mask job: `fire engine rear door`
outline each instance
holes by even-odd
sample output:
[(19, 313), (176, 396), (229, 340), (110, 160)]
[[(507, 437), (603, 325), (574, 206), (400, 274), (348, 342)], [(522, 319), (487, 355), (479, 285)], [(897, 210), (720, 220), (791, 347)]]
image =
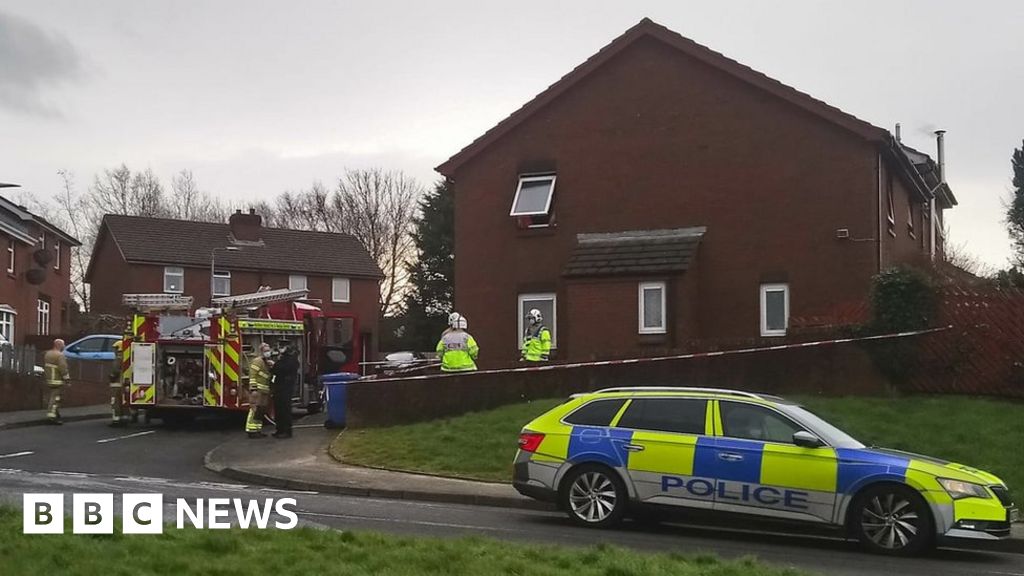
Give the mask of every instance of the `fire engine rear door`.
[(204, 360), (204, 388), (203, 392), (204, 406), (217, 407), (223, 406), (224, 374), (224, 347), (219, 344), (206, 344), (205, 349)]
[(152, 343), (140, 343), (136, 342), (131, 344), (131, 352), (132, 372), (130, 386), (130, 404), (135, 405), (156, 405), (156, 345)]

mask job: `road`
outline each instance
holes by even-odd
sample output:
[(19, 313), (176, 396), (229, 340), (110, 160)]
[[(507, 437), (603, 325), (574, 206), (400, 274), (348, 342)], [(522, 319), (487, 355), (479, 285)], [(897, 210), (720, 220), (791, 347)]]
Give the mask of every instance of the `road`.
[(186, 429), (172, 430), (156, 425), (120, 430), (110, 429), (101, 421), (71, 423), (60, 427), (39, 427), (0, 431), (0, 496), (18, 505), (24, 492), (100, 492), (120, 494), (127, 492), (163, 493), (166, 506), (165, 519), (174, 519), (174, 498), (248, 497), (259, 498), (293, 497), (297, 500), (300, 520), (305, 525), (338, 529), (354, 529), (440, 537), (485, 536), (508, 540), (576, 546), (605, 543), (643, 550), (686, 553), (709, 552), (728, 557), (751, 555), (774, 564), (799, 567), (820, 574), (851, 576), (890, 574), (930, 576), (965, 575), (1024, 576), (1024, 555), (953, 549), (942, 549), (925, 558), (893, 559), (864, 554), (853, 544), (835, 538), (770, 534), (672, 524), (650, 527), (629, 523), (617, 530), (597, 531), (574, 527), (559, 513), (459, 505), (362, 498), (304, 492), (292, 492), (238, 484), (206, 470), (202, 464), (203, 454), (241, 431), (237, 422), (199, 422)]

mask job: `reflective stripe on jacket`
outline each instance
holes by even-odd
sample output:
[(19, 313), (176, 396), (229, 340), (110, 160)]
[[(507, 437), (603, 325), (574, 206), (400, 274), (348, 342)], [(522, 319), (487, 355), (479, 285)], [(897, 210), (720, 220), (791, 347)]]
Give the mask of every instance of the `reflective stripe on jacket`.
[(263, 357), (259, 356), (251, 361), (249, 365), (249, 386), (251, 390), (263, 390), (265, 391), (270, 389), (270, 377), (271, 375), (267, 366), (266, 361)]
[(478, 358), (479, 348), (474, 338), (467, 332), (460, 330), (448, 330), (443, 335), (437, 346), (436, 351), (442, 361), (442, 371), (469, 371), (478, 369), (474, 361)]
[(522, 356), (524, 360), (533, 362), (548, 361), (551, 348), (551, 333), (545, 326), (540, 325), (537, 327), (531, 327), (527, 329), (524, 339), (522, 349)]
[(48, 385), (53, 386), (58, 386), (62, 385), (69, 379), (69, 375), (66, 358), (61, 352), (51, 349), (44, 354), (44, 376)]

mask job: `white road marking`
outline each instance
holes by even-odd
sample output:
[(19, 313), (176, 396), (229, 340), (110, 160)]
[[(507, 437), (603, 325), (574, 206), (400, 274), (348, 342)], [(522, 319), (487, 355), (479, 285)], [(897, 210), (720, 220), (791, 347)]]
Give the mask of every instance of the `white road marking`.
[(270, 488), (264, 488), (260, 491), (264, 492), (291, 494), (317, 495), (319, 495), (319, 492), (313, 491), (291, 490), (286, 490)]
[(449, 528), (470, 529), (482, 531), (498, 532), (519, 533), (530, 532), (529, 530), (464, 524), (424, 521), (411, 520), (399, 518), (390, 518), (373, 516), (340, 514), (318, 513), (299, 510), (298, 515), (303, 516), (325, 517), (352, 520), (365, 520), (388, 523), (407, 524), (435, 527)]
[(0, 474), (19, 474), (23, 473), (23, 471), (19, 469), (14, 469), (0, 468)]
[(130, 477), (115, 477), (114, 480), (117, 481), (129, 482), (163, 484), (171, 482), (171, 480), (162, 478), (140, 477), (128, 476)]
[(248, 486), (244, 485), (225, 483), (208, 482), (204, 481), (199, 483), (185, 484), (187, 485), (207, 488), (218, 489), (239, 490), (248, 488)]
[(14, 458), (16, 457), (27, 456), (35, 453), (32, 451), (24, 451), (8, 454), (0, 455), (0, 459)]
[(148, 431), (140, 432), (132, 434), (116, 437), (98, 440), (95, 442), (100, 443), (105, 443), (147, 435), (152, 434), (156, 432), (155, 430), (150, 430)]
[(55, 471), (48, 471), (41, 474), (64, 476), (77, 477), (89, 477), (93, 476), (92, 474), (77, 472)]
[(323, 428), (325, 427), (321, 424), (307, 424), (303, 425), (295, 425), (294, 424), (293, 429), (307, 428)]

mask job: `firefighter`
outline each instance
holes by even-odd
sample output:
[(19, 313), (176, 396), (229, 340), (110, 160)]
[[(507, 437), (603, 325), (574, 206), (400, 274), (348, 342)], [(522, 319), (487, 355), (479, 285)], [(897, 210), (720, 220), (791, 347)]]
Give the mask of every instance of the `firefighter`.
[(52, 348), (44, 354), (44, 373), (49, 393), (47, 413), (47, 418), (50, 423), (58, 425), (62, 424), (60, 417), (60, 409), (62, 388), (69, 382), (69, 374), (66, 357), (62, 354), (66, 343), (61, 339), (54, 339)]
[(250, 407), (245, 428), (249, 438), (264, 438), (265, 436), (262, 431), (264, 415), (269, 398), (271, 377), (270, 368), (271, 346), (265, 342), (260, 345), (258, 354), (249, 363), (249, 399)]
[(124, 402), (124, 391), (122, 377), (122, 367), (124, 340), (122, 339), (116, 341), (113, 345), (115, 356), (110, 376), (111, 412), (112, 419), (110, 425), (112, 427), (123, 427), (127, 425), (129, 419)]
[(543, 324), (543, 317), (541, 313), (538, 309), (531, 309), (527, 315), (528, 325), (525, 331), (522, 347), (522, 355), (521, 360), (529, 362), (545, 362), (549, 360), (551, 347), (551, 334), (547, 327)]
[(436, 351), (441, 361), (441, 369), (445, 372), (473, 371), (477, 369), (475, 361), (478, 357), (479, 348), (474, 338), (468, 332), (468, 322), (463, 316), (456, 312), (452, 312), (449, 316), (449, 327), (443, 334), (437, 346)]

